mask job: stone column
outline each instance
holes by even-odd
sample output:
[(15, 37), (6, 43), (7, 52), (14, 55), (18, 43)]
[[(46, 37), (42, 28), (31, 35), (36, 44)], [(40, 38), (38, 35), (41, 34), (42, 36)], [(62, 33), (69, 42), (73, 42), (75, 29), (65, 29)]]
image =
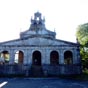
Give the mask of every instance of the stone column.
[(74, 52), (73, 56), (74, 54), (73, 60), (74, 58), (74, 64), (82, 62), (81, 61), (80, 57), (80, 53), (79, 49), (75, 49)]
[(28, 50), (27, 51), (27, 56), (28, 64), (32, 64), (32, 50), (30, 49)]
[(49, 51), (45, 49), (44, 49), (41, 51), (42, 57), (41, 56), (42, 64), (50, 64)]
[(15, 55), (14, 50), (10, 50), (10, 59), (9, 64), (14, 64)]
[(44, 63), (49, 64), (50, 64), (50, 50), (46, 49), (45, 54), (45, 60), (46, 62)]
[(72, 55), (73, 53), (73, 63), (74, 65), (77, 61), (76, 58), (77, 60), (76, 51), (77, 50), (73, 50)]
[(45, 50), (42, 50), (41, 53), (41, 64), (46, 64), (46, 55)]
[(27, 50), (24, 50), (24, 60), (23, 64), (28, 64), (28, 54)]
[(78, 46), (77, 51), (77, 59), (78, 63), (82, 63), (81, 62), (80, 50)]
[(73, 64), (75, 64), (79, 63), (78, 58), (78, 53), (76, 49), (74, 49), (73, 54)]
[(64, 64), (64, 52), (61, 48), (59, 55), (59, 64)]

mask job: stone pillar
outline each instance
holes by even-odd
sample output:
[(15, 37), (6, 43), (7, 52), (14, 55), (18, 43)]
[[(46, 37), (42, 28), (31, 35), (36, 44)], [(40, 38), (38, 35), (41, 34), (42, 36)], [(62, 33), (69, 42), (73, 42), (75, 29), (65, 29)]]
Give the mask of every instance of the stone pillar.
[(32, 50), (30, 49), (28, 50), (27, 51), (27, 56), (28, 64), (32, 64)]
[(41, 53), (41, 64), (46, 64), (46, 55), (45, 50), (42, 50)]
[(64, 54), (63, 50), (60, 50), (59, 57), (59, 64), (64, 64)]
[(72, 53), (73, 55), (73, 64), (76, 64), (77, 60), (76, 51), (75, 48)]
[(49, 64), (50, 64), (50, 50), (46, 49), (45, 54), (45, 60), (46, 62), (44, 63)]
[(80, 50), (78, 46), (77, 51), (77, 59), (78, 63), (82, 63), (81, 62)]
[(41, 51), (42, 58), (41, 56), (42, 64), (50, 64), (50, 54), (48, 50), (44, 49)]
[(28, 54), (27, 50), (24, 50), (24, 59), (23, 64), (28, 64)]
[(78, 48), (74, 50), (74, 64), (79, 63), (81, 63), (80, 54), (80, 52)]
[(74, 48), (73, 55), (73, 64), (75, 64), (79, 63), (78, 58), (79, 54), (77, 50), (75, 49)]
[(9, 64), (14, 64), (15, 55), (14, 50), (10, 50), (10, 59)]

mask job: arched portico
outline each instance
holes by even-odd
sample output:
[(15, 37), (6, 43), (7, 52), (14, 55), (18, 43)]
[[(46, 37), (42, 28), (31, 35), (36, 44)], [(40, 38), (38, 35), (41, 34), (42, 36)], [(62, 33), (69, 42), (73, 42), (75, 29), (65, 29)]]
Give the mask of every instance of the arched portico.
[(64, 56), (64, 63), (67, 64), (72, 64), (73, 62), (73, 55), (71, 51), (65, 51)]
[(39, 51), (34, 51), (32, 55), (32, 64), (35, 65), (41, 65), (41, 52)]
[(50, 54), (50, 63), (51, 65), (55, 65), (59, 64), (59, 55), (57, 51), (52, 51)]
[(9, 51), (5, 50), (0, 53), (0, 58), (2, 62), (3, 60), (3, 63), (9, 63), (10, 57)]
[(24, 55), (23, 51), (16, 51), (15, 56), (15, 63), (22, 64), (23, 64), (24, 56)]

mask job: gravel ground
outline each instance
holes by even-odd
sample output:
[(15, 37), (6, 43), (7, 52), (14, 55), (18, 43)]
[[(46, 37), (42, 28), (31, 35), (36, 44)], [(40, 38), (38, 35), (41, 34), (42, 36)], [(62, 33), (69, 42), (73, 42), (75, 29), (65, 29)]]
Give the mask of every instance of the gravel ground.
[(7, 82), (7, 84), (6, 84), (2, 87), (0, 87), (1, 88), (88, 88), (88, 81), (83, 81), (71, 80), (67, 79), (53, 78), (0, 78), (0, 84), (4, 82)]

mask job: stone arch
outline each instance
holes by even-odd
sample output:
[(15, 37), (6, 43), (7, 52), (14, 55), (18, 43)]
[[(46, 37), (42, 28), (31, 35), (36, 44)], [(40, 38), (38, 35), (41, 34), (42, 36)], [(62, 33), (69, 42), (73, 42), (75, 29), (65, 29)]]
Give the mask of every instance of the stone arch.
[(55, 65), (59, 64), (59, 53), (56, 51), (52, 51), (50, 54), (50, 63), (51, 65)]
[(32, 64), (35, 65), (41, 65), (41, 52), (39, 51), (34, 51), (32, 55)]
[(1, 50), (0, 57), (0, 62), (7, 63), (9, 63), (10, 59), (10, 56), (9, 51), (5, 50), (3, 50), (2, 52)]
[(24, 58), (24, 52), (20, 50), (19, 50), (15, 52), (15, 61), (14, 62), (19, 64), (23, 64)]
[(65, 51), (64, 54), (64, 63), (67, 64), (72, 64), (73, 62), (73, 53), (70, 51)]

